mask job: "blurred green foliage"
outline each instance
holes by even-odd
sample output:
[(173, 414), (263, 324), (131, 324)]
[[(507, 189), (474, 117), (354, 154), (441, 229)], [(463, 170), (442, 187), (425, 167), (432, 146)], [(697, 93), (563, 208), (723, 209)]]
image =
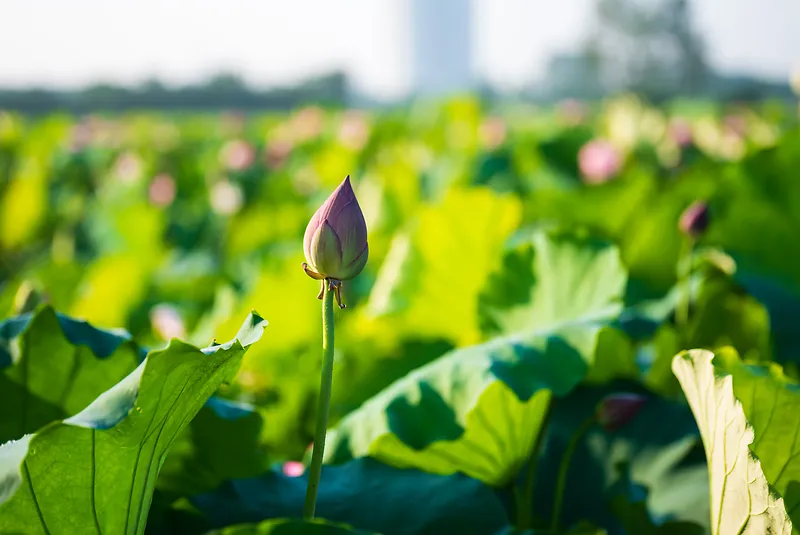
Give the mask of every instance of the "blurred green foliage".
[[(796, 237), (800, 234), (800, 125), (797, 107), (768, 104), (750, 107), (676, 104), (658, 109), (625, 95), (592, 106), (574, 103), (546, 109), (517, 104), (488, 109), (472, 97), (379, 112), (302, 107), (291, 113), (252, 115), (150, 114), (26, 117), (0, 111), (0, 319), (31, 311), (40, 303), (103, 328), (125, 328), (141, 347), (162, 348), (174, 337), (202, 346), (235, 337), (243, 318), (253, 309), (270, 322), (261, 341), (250, 348), (234, 382), (221, 388), (214, 403), (247, 403), (252, 409), (234, 429), (207, 405), (167, 459), (154, 500), (154, 520), (171, 521), (175, 496), (210, 491), (226, 478), (254, 476), (270, 461), (301, 460), (312, 438), (321, 341), (318, 285), (302, 272), (302, 236), (309, 217), (345, 175), (350, 174), (369, 229), (370, 259), (363, 273), (343, 287), (347, 308), (336, 313), (336, 360), (332, 409), (331, 461), (351, 470), (361, 456), (449, 478), (460, 471), (501, 493), (518, 478), (540, 436), (548, 435), (545, 458), (564, 450), (561, 430), (577, 426), (563, 407), (592, 410), (583, 388), (609, 389), (618, 384), (647, 391), (677, 415), (655, 444), (652, 429), (638, 429), (617, 444), (589, 434), (586, 480), (593, 498), (568, 500), (571, 521), (588, 520), (618, 534), (636, 524), (660, 532), (686, 521), (702, 522), (709, 503), (697, 510), (678, 498), (706, 493), (703, 461), (691, 456), (699, 445), (670, 364), (681, 349), (730, 345), (751, 361), (780, 361), (791, 376), (800, 360), (800, 251)], [(34, 377), (35, 396), (57, 396), (35, 422), (1, 421), (6, 440), (58, 418), (73, 414), (116, 381), (62, 396)], [(709, 232), (689, 252), (676, 224), (681, 212), (696, 199), (706, 199), (712, 213)], [(238, 434), (265, 456), (213, 464), (218, 433)], [(77, 343), (52, 330), (41, 340), (7, 322), (0, 329), (0, 350), (18, 343), (70, 348)], [(612, 165), (601, 180), (587, 166), (587, 143), (604, 142)], [(102, 366), (112, 375), (130, 371), (133, 346), (124, 345)], [(257, 486), (275, 519), (292, 514), (261, 481)], [(332, 519), (363, 529), (384, 528), (337, 509)], [(237, 508), (224, 522), (257, 522), (265, 518)], [(691, 309), (687, 323), (676, 321), (675, 310), (687, 298)], [(68, 320), (39, 312), (33, 322), (63, 323)], [(553, 479), (537, 473), (537, 497)], [(552, 398), (555, 408), (547, 434), (544, 413)], [(13, 383), (20, 370), (12, 365), (0, 379)], [(603, 457), (632, 463), (628, 472)], [(676, 483), (675, 466), (692, 474)], [(223, 496), (204, 494), (209, 509)], [(0, 352), (0, 371), (14, 359)], [(213, 465), (206, 473), (190, 473), (196, 465)], [(652, 459), (667, 459), (648, 473)], [(617, 447), (631, 455), (610, 454)]]

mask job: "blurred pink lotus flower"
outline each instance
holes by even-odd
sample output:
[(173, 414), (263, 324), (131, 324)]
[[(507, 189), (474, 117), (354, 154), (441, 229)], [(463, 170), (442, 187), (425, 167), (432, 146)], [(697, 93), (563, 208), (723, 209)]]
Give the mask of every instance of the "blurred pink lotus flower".
[(217, 182), (213, 185), (210, 191), (210, 203), (213, 211), (218, 214), (223, 215), (232, 215), (238, 212), (243, 203), (243, 194), (240, 188), (226, 179)]
[(479, 134), (483, 147), (488, 150), (493, 150), (504, 144), (507, 134), (506, 123), (501, 117), (488, 117), (480, 124)]
[(559, 102), (556, 108), (558, 117), (566, 124), (573, 126), (583, 123), (588, 116), (588, 109), (586, 105), (577, 99), (566, 99)]
[(338, 133), (338, 139), (344, 145), (353, 150), (359, 150), (363, 148), (369, 138), (370, 132), (370, 128), (363, 113), (358, 111), (351, 110), (345, 113), (339, 126)]
[(288, 159), (293, 149), (293, 144), (291, 141), (284, 139), (276, 139), (276, 140), (269, 142), (266, 148), (264, 157), (266, 166), (272, 170), (278, 169), (284, 165)]
[(126, 152), (117, 158), (114, 165), (114, 174), (122, 183), (132, 183), (140, 179), (143, 171), (143, 163), (140, 157), (136, 154), (132, 152)]
[(88, 122), (84, 121), (74, 125), (71, 130), (70, 137), (68, 143), (68, 150), (71, 152), (78, 152), (90, 146), (93, 140), (94, 134), (91, 126)]
[(723, 127), (727, 133), (736, 135), (737, 137), (744, 138), (747, 132), (747, 121), (741, 114), (732, 114), (725, 117), (723, 121)]
[(224, 135), (229, 136), (239, 136), (243, 133), (246, 123), (246, 115), (240, 112), (230, 111), (224, 111), (220, 117), (220, 127)]
[(324, 115), (324, 111), (318, 106), (309, 106), (298, 111), (291, 120), (291, 129), (294, 139), (301, 142), (308, 141), (318, 136), (322, 131)]
[(285, 476), (290, 477), (298, 477), (302, 476), (305, 471), (305, 466), (303, 463), (296, 461), (285, 461), (282, 466), (282, 471)]
[(152, 203), (158, 206), (163, 207), (169, 206), (173, 201), (176, 195), (176, 187), (175, 180), (169, 175), (165, 173), (162, 173), (155, 176), (152, 181), (149, 188), (149, 198)]
[(151, 309), (150, 314), (151, 325), (153, 329), (162, 339), (167, 340), (174, 338), (184, 339), (186, 335), (185, 326), (178, 310), (173, 306), (166, 304), (159, 304)]
[(687, 147), (693, 143), (693, 135), (691, 125), (686, 120), (679, 118), (675, 118), (670, 121), (668, 128), (668, 137), (680, 147)]
[(581, 148), (579, 152), (578, 159), (579, 168), (584, 177), (584, 182), (592, 184), (598, 184), (606, 182), (615, 176), (621, 168), (622, 160), (620, 153), (609, 141), (599, 139), (590, 141)]
[(111, 119), (106, 119), (97, 115), (89, 115), (84, 117), (83, 121), (89, 128), (92, 133), (92, 144), (109, 148), (118, 148), (123, 145), (125, 134), (124, 125), (119, 121)]
[(227, 169), (233, 171), (242, 171), (248, 169), (253, 163), (255, 159), (255, 149), (247, 142), (243, 140), (230, 140), (222, 148), (220, 152), (220, 157), (222, 162)]

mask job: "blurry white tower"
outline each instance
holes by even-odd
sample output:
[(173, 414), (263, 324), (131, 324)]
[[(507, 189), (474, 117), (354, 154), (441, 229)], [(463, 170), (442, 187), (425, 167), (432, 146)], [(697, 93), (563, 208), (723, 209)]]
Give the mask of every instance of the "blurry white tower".
[(473, 81), (471, 59), (472, 53), (471, 0), (411, 0), (411, 15), (410, 20), (413, 52), (412, 56), (413, 90), (419, 96), (440, 96), (455, 92), (472, 89)]

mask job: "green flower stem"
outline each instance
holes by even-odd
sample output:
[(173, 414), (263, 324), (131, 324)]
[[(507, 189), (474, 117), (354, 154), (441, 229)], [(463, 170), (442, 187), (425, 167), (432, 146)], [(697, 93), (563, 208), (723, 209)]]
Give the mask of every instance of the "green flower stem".
[(303, 513), (303, 518), (308, 520), (314, 517), (317, 496), (321, 474), (329, 412), (332, 387), (334, 356), (334, 325), (333, 304), (334, 292), (325, 280), (322, 310), (323, 338), (323, 359), (321, 377), (321, 383), (315, 433), (311, 463), (309, 469), (309, 478)]
[(551, 522), (551, 531), (555, 533), (558, 532), (561, 511), (565, 492), (567, 476), (573, 455), (578, 444), (590, 427), (597, 422), (594, 415), (581, 424), (581, 425), (573, 434), (563, 456), (560, 464), (555, 495), (555, 500)]
[(683, 243), (679, 260), (679, 265), (684, 264), (685, 268), (678, 273), (680, 293), (678, 297), (679, 301), (676, 308), (676, 324), (679, 326), (684, 326), (688, 323), (691, 298), (691, 276), (692, 272), (691, 259), (694, 248), (694, 240), (690, 237), (686, 237)]
[(548, 406), (547, 413), (542, 422), (541, 428), (534, 445), (531, 451), (531, 455), (526, 469), (524, 482), (522, 487), (516, 486), (514, 494), (516, 502), (517, 521), (516, 526), (521, 530), (533, 529), (532, 507), (535, 478), (540, 452), (550, 416), (552, 406)]

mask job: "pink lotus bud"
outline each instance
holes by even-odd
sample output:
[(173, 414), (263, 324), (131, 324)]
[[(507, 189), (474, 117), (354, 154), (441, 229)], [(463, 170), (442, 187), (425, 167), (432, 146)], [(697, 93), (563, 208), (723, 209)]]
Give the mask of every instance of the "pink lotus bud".
[(642, 395), (621, 393), (608, 395), (599, 402), (596, 411), (596, 417), (600, 425), (608, 432), (613, 432), (633, 420), (647, 400)]
[(308, 224), (304, 238), (304, 253), (308, 264), (303, 267), (312, 278), (321, 279), (331, 279), (339, 281), (352, 279), (362, 271), (368, 259), (367, 229), (365, 220), (350, 183), (349, 174), (345, 179), (316, 212)]
[(709, 211), (706, 203), (702, 201), (696, 201), (685, 209), (680, 218), (678, 226), (680, 231), (689, 237), (696, 238), (702, 235), (706, 230), (710, 221)]

